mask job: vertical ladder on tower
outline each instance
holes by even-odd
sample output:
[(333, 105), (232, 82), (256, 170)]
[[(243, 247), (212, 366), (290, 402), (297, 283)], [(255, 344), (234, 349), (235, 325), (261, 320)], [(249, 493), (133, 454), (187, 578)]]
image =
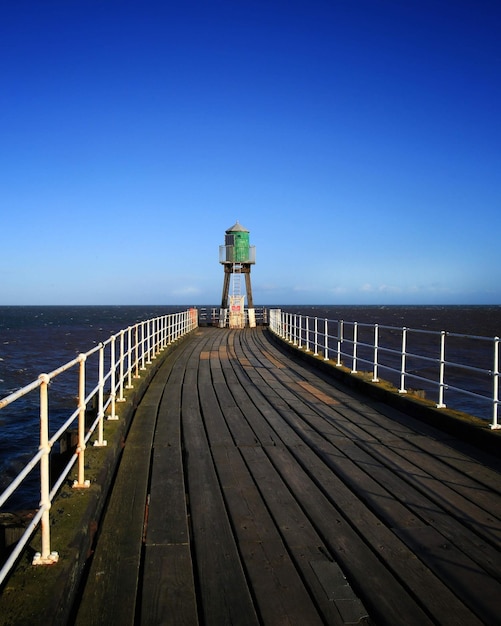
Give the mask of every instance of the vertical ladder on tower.
[(238, 263), (233, 263), (232, 270), (232, 294), (230, 298), (229, 324), (230, 328), (243, 328), (245, 325), (245, 317), (244, 298), (242, 294), (241, 277), (242, 279), (242, 266)]
[(238, 263), (233, 263), (232, 274), (232, 296), (239, 298), (241, 295), (241, 267)]

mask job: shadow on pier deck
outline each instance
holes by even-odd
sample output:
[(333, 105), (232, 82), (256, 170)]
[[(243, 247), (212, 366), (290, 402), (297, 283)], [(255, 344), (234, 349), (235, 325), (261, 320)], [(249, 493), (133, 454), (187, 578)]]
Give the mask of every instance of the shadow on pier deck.
[(358, 396), (281, 353), (262, 328), (237, 331), (202, 328), (171, 357), (165, 359), (137, 410), (87, 575), (86, 586), (74, 616), (76, 624), (155, 624), (194, 625), (295, 624), (302, 626), (365, 623), (405, 625), (499, 623), (501, 612), (501, 484), (497, 460), (378, 402)]

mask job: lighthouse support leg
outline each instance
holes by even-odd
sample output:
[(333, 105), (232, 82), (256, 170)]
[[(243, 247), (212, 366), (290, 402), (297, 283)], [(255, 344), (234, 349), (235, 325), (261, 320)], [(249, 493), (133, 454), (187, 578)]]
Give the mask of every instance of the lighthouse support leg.
[(243, 264), (242, 271), (245, 276), (246, 289), (248, 304), (248, 309), (249, 327), (256, 327), (255, 314), (255, 310), (253, 304), (253, 300), (250, 274), (251, 268), (251, 264)]
[(230, 281), (232, 270), (231, 265), (224, 264), (224, 279), (222, 296), (220, 313), (219, 320), (219, 326), (223, 328), (226, 324), (226, 320), (228, 308), (228, 299), (229, 293)]

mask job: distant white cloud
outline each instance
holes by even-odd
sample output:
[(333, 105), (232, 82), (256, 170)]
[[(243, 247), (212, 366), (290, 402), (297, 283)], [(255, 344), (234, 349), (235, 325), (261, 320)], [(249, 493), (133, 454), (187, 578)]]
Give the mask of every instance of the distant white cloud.
[(176, 296), (197, 295), (203, 292), (200, 288), (193, 286), (186, 286), (184, 287), (179, 288), (172, 290), (172, 294)]
[(297, 293), (298, 292), (302, 292), (307, 293), (318, 290), (318, 289), (312, 286), (297, 285), (292, 287), (292, 291)]
[(401, 293), (404, 291), (402, 288), (385, 284), (382, 284), (375, 286), (369, 283), (365, 283), (360, 287), (359, 291), (366, 293)]

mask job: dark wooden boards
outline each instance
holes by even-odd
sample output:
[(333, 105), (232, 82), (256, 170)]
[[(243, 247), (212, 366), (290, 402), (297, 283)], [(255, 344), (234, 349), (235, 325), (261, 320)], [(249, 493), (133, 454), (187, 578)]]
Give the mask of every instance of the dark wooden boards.
[[(200, 328), (173, 359), (163, 366), (138, 409), (97, 546), (84, 601), (96, 605), (80, 612), (79, 623), (208, 625), (237, 624), (347, 624), (367, 622), (389, 625), (434, 624), (466, 625), (498, 623), (501, 612), (501, 482), (498, 459), (479, 454), (428, 425), (354, 393), (280, 352), (262, 328), (238, 330)], [(96, 592), (90, 588), (95, 582), (102, 587)]]
[(102, 525), (99, 530), (98, 545), (91, 563), (86, 586), (83, 591), (75, 623), (84, 626), (96, 624), (134, 624), (141, 566), (142, 545), (148, 488), (150, 459), (159, 405), (163, 394), (166, 379), (171, 371), (173, 359), (166, 359), (150, 384), (148, 390), (138, 407), (129, 433), (127, 437), (118, 472)]

